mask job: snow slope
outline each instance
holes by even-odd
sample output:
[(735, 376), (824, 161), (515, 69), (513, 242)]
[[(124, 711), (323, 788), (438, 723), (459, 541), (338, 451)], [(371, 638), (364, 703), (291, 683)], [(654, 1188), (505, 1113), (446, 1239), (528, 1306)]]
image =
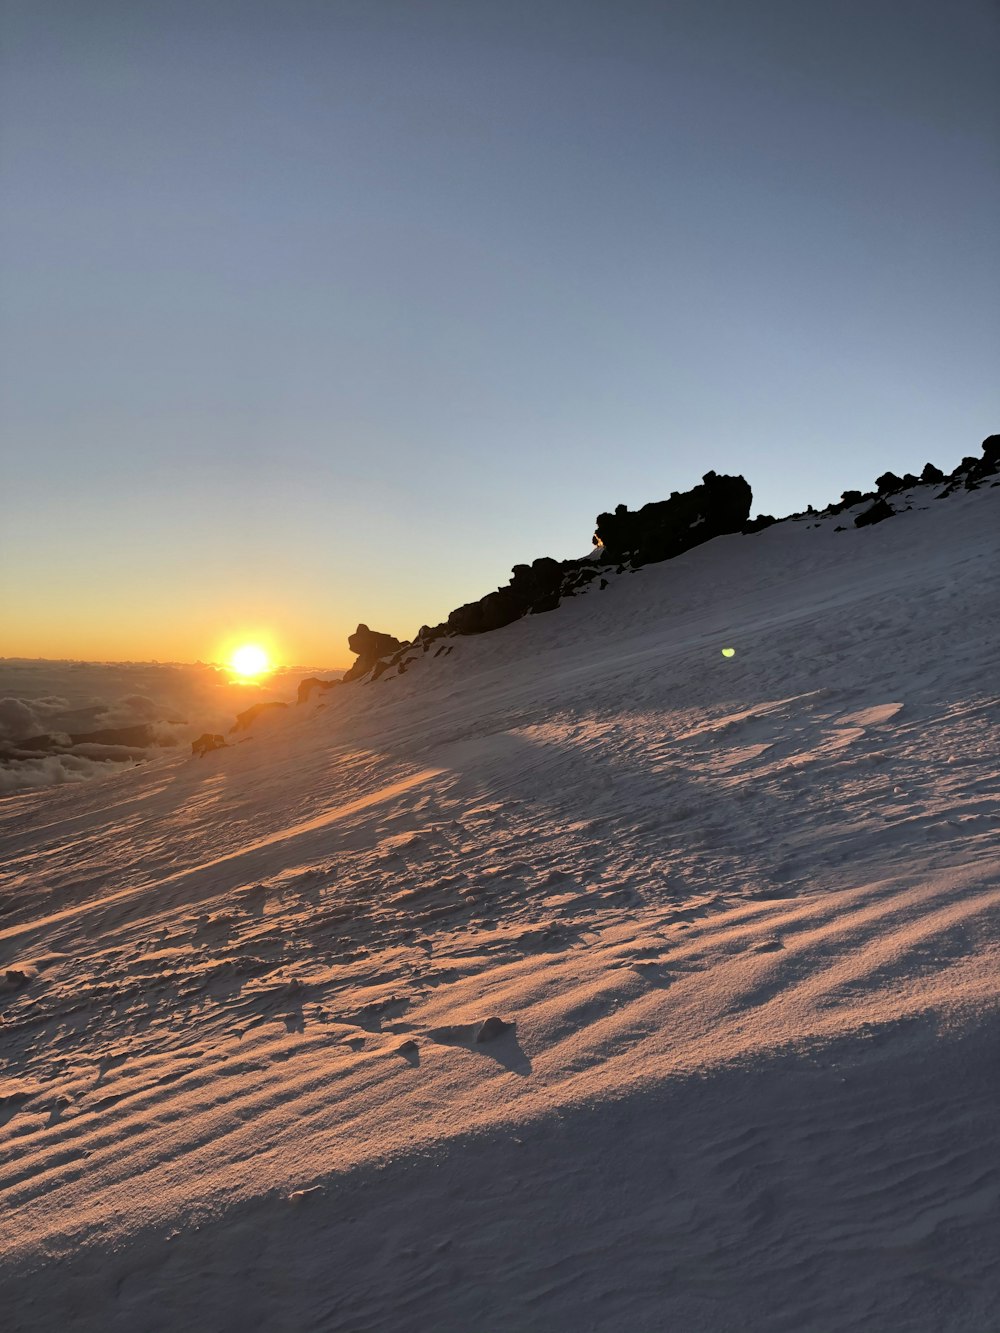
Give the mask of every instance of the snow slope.
[(424, 655), (402, 675), (341, 689), (259, 726), (250, 741), (199, 759), (166, 759), (104, 782), (13, 798), (1, 805), (0, 986), (0, 1208), (4, 1329), (450, 1331), (1000, 1329), (1000, 1072), (1000, 690), (1000, 489), (931, 501), (928, 488), (912, 492), (913, 510), (871, 529), (834, 532), (838, 519), (785, 522), (751, 537), (724, 537), (502, 630)]

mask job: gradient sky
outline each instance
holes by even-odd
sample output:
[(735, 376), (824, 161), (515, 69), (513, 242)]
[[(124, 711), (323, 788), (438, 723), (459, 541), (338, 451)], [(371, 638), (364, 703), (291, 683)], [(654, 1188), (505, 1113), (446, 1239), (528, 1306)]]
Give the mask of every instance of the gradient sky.
[(681, 0), (650, 3), (543, 0), (160, 0), (156, 3), (4, 0), (0, 41), (3, 460), (0, 478), (0, 655), (210, 660), (235, 638), (268, 636), (284, 661), (334, 665), (349, 661), (344, 638), (358, 621), (405, 636), (504, 581), (514, 561), (585, 553), (598, 511), (687, 489), (709, 468), (745, 474), (755, 490), (754, 510), (783, 514), (931, 460), (950, 467), (1000, 426), (1000, 169), (1000, 8), (990, 0)]

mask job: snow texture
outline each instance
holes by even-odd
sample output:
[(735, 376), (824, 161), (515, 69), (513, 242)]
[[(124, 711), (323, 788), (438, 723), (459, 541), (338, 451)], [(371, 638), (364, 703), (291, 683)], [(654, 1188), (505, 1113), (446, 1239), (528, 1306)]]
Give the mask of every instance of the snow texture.
[(315, 697), (202, 760), (175, 754), (102, 781), (12, 797), (0, 805), (4, 881), (0, 901), (0, 1275), (6, 1330), (308, 1330), (411, 1332), (969, 1330), (996, 1329), (999, 1294), (1000, 780), (1000, 490), (989, 488), (933, 505), (919, 490), (892, 523), (834, 533), (835, 518), (781, 523), (753, 536), (724, 537), (495, 632), (414, 657), (405, 672)]

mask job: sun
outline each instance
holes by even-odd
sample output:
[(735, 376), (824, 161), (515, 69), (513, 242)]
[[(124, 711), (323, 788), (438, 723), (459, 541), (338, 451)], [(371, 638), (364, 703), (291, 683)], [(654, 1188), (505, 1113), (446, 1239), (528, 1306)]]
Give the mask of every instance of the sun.
[(267, 671), (271, 665), (268, 654), (264, 648), (257, 644), (244, 644), (236, 649), (231, 655), (229, 665), (239, 675), (246, 678), (256, 677)]

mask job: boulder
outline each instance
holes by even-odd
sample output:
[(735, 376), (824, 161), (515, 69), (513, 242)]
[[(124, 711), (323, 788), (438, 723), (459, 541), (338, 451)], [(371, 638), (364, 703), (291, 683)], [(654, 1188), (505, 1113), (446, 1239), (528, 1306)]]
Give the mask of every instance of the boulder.
[(895, 515), (895, 511), (884, 498), (880, 497), (873, 505), (855, 518), (854, 525), (859, 528), (876, 524)]
[(944, 474), (941, 469), (929, 462), (924, 467), (920, 476), (920, 481), (925, 484), (937, 484), (943, 482), (945, 478)]
[(904, 485), (903, 479), (889, 470), (876, 479), (876, 486), (879, 496), (886, 496), (897, 492), (903, 489)]
[(205, 733), (192, 743), (192, 755), (201, 757), (210, 752), (228, 746), (223, 735)]
[(617, 563), (627, 560), (634, 566), (668, 559), (717, 536), (741, 531), (749, 517), (752, 495), (751, 487), (742, 476), (721, 476), (710, 470), (704, 476), (701, 484), (684, 493), (673, 492), (668, 500), (649, 503), (633, 513), (620, 504), (614, 512), (599, 515), (593, 542), (602, 549), (603, 563)]
[(348, 645), (351, 651), (357, 654), (357, 660), (342, 678), (345, 683), (362, 677), (370, 671), (380, 659), (391, 655), (404, 646), (403, 642), (388, 634), (374, 631), (364, 624), (359, 624), (356, 630), (348, 639)]

